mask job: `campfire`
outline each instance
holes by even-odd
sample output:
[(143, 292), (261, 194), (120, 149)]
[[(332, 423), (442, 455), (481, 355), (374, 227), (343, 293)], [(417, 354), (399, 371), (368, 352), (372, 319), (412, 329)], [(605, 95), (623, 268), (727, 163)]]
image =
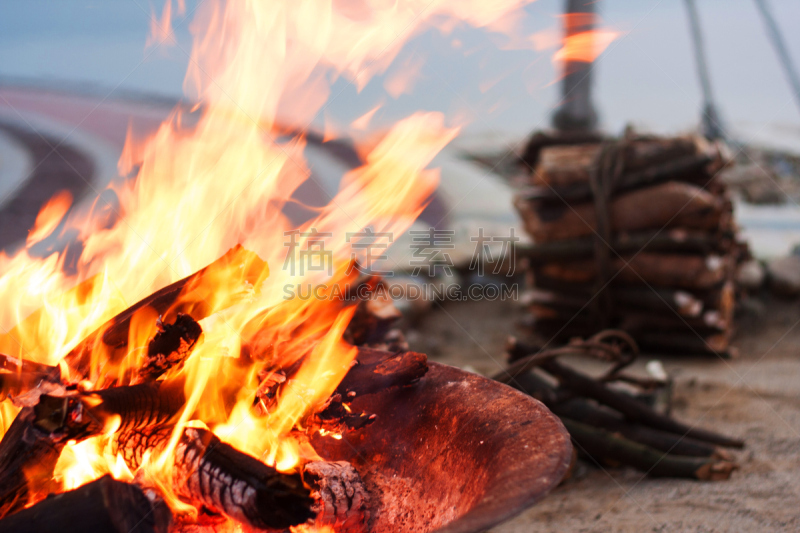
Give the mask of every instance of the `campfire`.
[[(570, 459), (570, 441), (562, 425), (541, 404), (494, 382), (427, 362), (425, 355), (409, 351), (391, 325), (396, 316), (389, 303), (353, 297), (382, 283), (363, 268), (371, 234), (402, 234), (421, 213), (437, 184), (437, 174), (425, 167), (458, 132), (437, 113), (417, 113), (397, 123), (382, 137), (356, 146), (367, 163), (346, 175), (338, 193), (322, 208), (303, 206), (310, 216), (301, 224), (291, 224), (283, 209), (298, 203), (294, 195), (310, 175), (302, 156), (305, 127), (323, 108), (333, 79), (341, 75), (362, 88), (371, 75), (385, 71), (406, 37), (449, 16), (476, 26), (498, 26), (519, 1), (406, 3), (401, 6), (364, 3), (357, 12), (329, 4), (230, 1), (224, 4), (209, 0), (196, 13), (193, 49), (184, 87), (197, 104), (190, 114), (178, 107), (153, 135), (141, 140), (131, 133), (120, 161), (120, 174), (136, 177), (111, 186), (119, 206), (99, 198), (90, 211), (70, 210), (71, 196), (59, 194), (43, 208), (28, 236), (28, 249), (55, 231), (74, 233), (77, 245), (40, 260), (25, 250), (11, 257), (0, 256), (3, 334), (0, 338), (3, 432), (0, 459), (0, 530), (48, 531), (68, 525), (82, 531), (427, 531), (452, 523), (453, 531), (483, 530), (537, 500), (560, 480)], [(169, 3), (151, 36), (152, 41), (171, 40)]]

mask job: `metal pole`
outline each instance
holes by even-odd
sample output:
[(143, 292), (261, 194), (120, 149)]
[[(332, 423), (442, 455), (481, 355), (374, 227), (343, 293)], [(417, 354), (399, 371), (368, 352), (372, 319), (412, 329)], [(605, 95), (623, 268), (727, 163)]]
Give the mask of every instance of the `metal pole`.
[[(566, 61), (563, 66), (562, 93), (562, 98), (557, 109), (552, 118), (552, 123), (555, 128), (562, 131), (594, 130), (597, 124), (597, 115), (591, 100), (591, 77), (592, 63), (581, 61)], [(600, 1), (582, 0), (567, 0), (565, 5), (564, 30), (567, 37), (583, 32), (592, 30), (594, 26), (595, 7)]]
[(712, 92), (701, 29), (700, 27), (699, 16), (694, 0), (685, 0), (694, 47), (695, 58), (702, 89), (704, 104), (704, 110), (702, 120), (702, 127), (704, 135), (709, 139), (724, 139), (724, 134), (721, 126), (720, 117), (715, 106)]
[(790, 84), (794, 96), (799, 107), (800, 107), (800, 79), (795, 69), (784, 40), (776, 21), (766, 1), (767, 0), (754, 0), (767, 27), (767, 32), (770, 38)]

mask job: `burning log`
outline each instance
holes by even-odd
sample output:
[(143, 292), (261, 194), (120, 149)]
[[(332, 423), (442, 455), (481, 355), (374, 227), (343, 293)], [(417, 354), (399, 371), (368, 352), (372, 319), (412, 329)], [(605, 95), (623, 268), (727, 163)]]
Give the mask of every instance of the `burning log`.
[(98, 350), (109, 355), (108, 360), (115, 361), (114, 351), (127, 345), (131, 319), (140, 309), (151, 308), (160, 315), (169, 318), (174, 314), (189, 314), (199, 320), (208, 316), (212, 309), (207, 302), (212, 300), (214, 294), (232, 295), (223, 302), (217, 302), (217, 310), (233, 305), (259, 286), (261, 279), (267, 271), (266, 264), (255, 254), (237, 245), (216, 261), (197, 272), (159, 290), (135, 304), (111, 319), (81, 342), (66, 355), (65, 360), (70, 368), (79, 376), (84, 377), (90, 373), (91, 355), (94, 350)]
[(140, 488), (133, 485), (117, 481), (107, 475), (76, 489), (49, 497), (29, 508), (20, 511), (0, 521), (0, 531), (19, 533), (167, 533), (171, 522), (171, 513), (163, 502), (152, 502)]
[[(499, 374), (495, 378), (539, 399), (561, 418), (579, 450), (599, 464), (616, 465), (625, 464), (652, 474), (708, 480), (727, 479), (736, 467), (727, 452), (719, 447), (742, 448), (742, 441), (699, 428), (689, 426), (655, 410), (637, 397), (613, 389), (607, 384), (615, 380), (643, 386), (644, 382), (621, 373), (634, 359), (639, 350), (631, 338), (621, 332), (605, 331), (586, 341), (575, 341), (561, 348), (540, 349), (513, 341), (508, 350), (514, 361), (507, 370)], [(592, 379), (557, 360), (562, 355), (591, 355), (613, 363), (612, 369), (599, 379)], [(534, 370), (543, 371), (559, 385), (539, 376)], [(630, 355), (623, 354), (624, 346), (633, 350)]]
[(314, 461), (303, 465), (303, 479), (312, 489), (312, 495), (316, 502), (315, 506), (317, 514), (314, 523), (316, 527), (329, 526), (339, 533), (362, 533), (367, 531), (367, 524), (369, 520), (369, 495), (360, 476), (351, 464), (343, 461), (333, 462)]
[(10, 397), (17, 406), (31, 406), (38, 400), (37, 394), (28, 394), (31, 390), (38, 389), (40, 393), (50, 392), (61, 387), (61, 373), (59, 367), (42, 364), (35, 362), (0, 354), (0, 369), (7, 371), (0, 373), (0, 400), (4, 397)]
[(178, 413), (185, 402), (182, 382), (170, 383), (155, 382), (141, 385), (114, 388), (88, 393), (73, 393), (59, 396), (43, 394), (35, 406), (22, 409), (0, 442), (0, 517), (28, 504), (35, 495), (46, 490), (63, 447), (70, 440), (79, 441), (102, 433), (109, 422), (117, 421), (119, 431), (132, 431), (165, 423)]
[(33, 409), (34, 413), (33, 424), (40, 430), (49, 433), (55, 440), (82, 440), (89, 437), (101, 434), (109, 423), (116, 424), (116, 431), (122, 432), (165, 424), (180, 412), (185, 402), (182, 379), (171, 382), (157, 382), (128, 386), (123, 386), (89, 392), (82, 392), (60, 396), (50, 395), (42, 395), (38, 404)]
[(165, 324), (159, 319), (157, 324), (159, 331), (149, 343), (144, 363), (137, 371), (137, 381), (153, 381), (172, 368), (180, 368), (191, 353), (202, 334), (202, 328), (191, 316), (179, 313), (173, 324)]
[(60, 370), (58, 366), (51, 366), (20, 358), (9, 356), (4, 354), (0, 354), (0, 369), (10, 372), (28, 374), (40, 374), (44, 376), (56, 376), (60, 375)]
[[(313, 501), (298, 474), (284, 474), (222, 442), (210, 431), (199, 428), (185, 428), (168, 461), (173, 491), (185, 500), (253, 527), (263, 529), (283, 529), (306, 522), (314, 516), (312, 509)], [(167, 425), (133, 430), (119, 433), (115, 440), (116, 452), (120, 452), (130, 468), (135, 471), (140, 467), (147, 451), (154, 457), (164, 452), (175, 426)]]
[(48, 486), (61, 451), (66, 441), (53, 439), (49, 434), (37, 428), (34, 424), (35, 415), (32, 407), (26, 407), (19, 412), (0, 442), (0, 518), (21, 509), (34, 500), (39, 492), (47, 492), (43, 488)]

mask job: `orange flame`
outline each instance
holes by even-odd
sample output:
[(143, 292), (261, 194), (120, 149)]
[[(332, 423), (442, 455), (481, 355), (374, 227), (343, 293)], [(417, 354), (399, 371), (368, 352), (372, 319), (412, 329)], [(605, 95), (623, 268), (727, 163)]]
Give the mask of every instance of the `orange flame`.
[(599, 30), (591, 30), (570, 35), (565, 37), (563, 41), (563, 45), (553, 56), (553, 62), (584, 62), (591, 63), (619, 36), (618, 32)]
[(568, 13), (561, 17), (565, 35), (562, 41), (562, 46), (553, 56), (553, 62), (581, 62), (592, 63), (617, 37), (619, 33), (607, 30), (598, 30), (593, 27), (599, 23), (599, 18), (593, 13)]
[(48, 236), (54, 231), (68, 211), (72, 204), (72, 194), (68, 191), (61, 191), (55, 195), (42, 207), (28, 236), (27, 241), (27, 245), (29, 246), (42, 240)]
[[(138, 168), (137, 178), (115, 188), (120, 204), (117, 223), (110, 228), (98, 221), (99, 204), (87, 214), (71, 216), (67, 223), (79, 232), (83, 247), (75, 276), (65, 274), (62, 253), (38, 260), (25, 250), (12, 257), (0, 253), (0, 351), (54, 365), (84, 338), (139, 299), (210, 264), (237, 244), (255, 252), (271, 269), (240, 254), (181, 295), (182, 306), (205, 309), (204, 338), (184, 366), (187, 399), (170, 446), (185, 427), (203, 422), (222, 439), (285, 471), (316, 455), (308, 446), (288, 434), (336, 388), (356, 354), (341, 338), (353, 312), (334, 299), (287, 298), (287, 289), (305, 284), (330, 288), (346, 283), (354, 250), (346, 235), (366, 230), (402, 234), (420, 214), (438, 183), (438, 173), (426, 167), (457, 133), (438, 113), (417, 113), (395, 124), (371, 149), (360, 147), (367, 163), (344, 176), (339, 191), (314, 219), (296, 228), (281, 211), (310, 173), (303, 158), (305, 124), (323, 109), (333, 80), (341, 74), (362, 88), (372, 76), (384, 72), (409, 37), (423, 30), (429, 20), (447, 30), (456, 19), (480, 28), (497, 23), (524, 0), (410, 0), (404, 3), (364, 0), (356, 6), (331, 0), (207, 1), (201, 5), (192, 26), (194, 44), (184, 88), (197, 102), (192, 117), (179, 108), (147, 139), (129, 137), (119, 163), (121, 169)], [(67, 447), (55, 472), (67, 489), (103, 475), (132, 476), (106, 451), (109, 434)], [(87, 387), (98, 387), (107, 378), (123, 379), (154, 332), (155, 313), (145, 309), (133, 317), (121, 363), (111, 364), (106, 349), (98, 342)], [(275, 410), (264, 417), (252, 410), (260, 370), (302, 360), (303, 364), (284, 389)], [(29, 246), (55, 230), (71, 204), (63, 194), (50, 201), (41, 212), (28, 240)], [(172, 6), (169, 0), (151, 28), (152, 37), (160, 42), (171, 35)], [(162, 480), (168, 452), (145, 462), (143, 474), (157, 483)], [(325, 268), (290, 269), (296, 251), (302, 260), (320, 252)], [(2, 429), (6, 429), (17, 409), (2, 404)], [(258, 283), (245, 283), (243, 273), (255, 268)], [(289, 127), (298, 132), (290, 140), (277, 140)], [(287, 235), (296, 241), (287, 249)]]

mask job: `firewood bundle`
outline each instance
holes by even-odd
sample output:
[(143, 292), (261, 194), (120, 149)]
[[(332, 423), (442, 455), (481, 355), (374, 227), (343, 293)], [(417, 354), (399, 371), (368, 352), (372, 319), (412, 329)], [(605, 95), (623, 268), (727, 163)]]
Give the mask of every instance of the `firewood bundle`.
[[(638, 348), (634, 340), (623, 331), (605, 330), (586, 340), (574, 339), (563, 347), (542, 349), (510, 339), (508, 347), (509, 367), (493, 377), (540, 400), (560, 418), (569, 432), (579, 455), (594, 465), (609, 466), (629, 466), (655, 477), (676, 477), (710, 481), (728, 479), (737, 466), (727, 448), (742, 448), (745, 444), (737, 439), (681, 422), (670, 416), (668, 410), (660, 410), (653, 405), (651, 393), (665, 384), (658, 378), (642, 378), (623, 372), (638, 356)], [(598, 359), (611, 365), (608, 371), (598, 378), (592, 377), (559, 359), (578, 356)]]
[[(237, 246), (207, 268), (156, 292), (110, 320), (71, 351), (57, 367), (0, 354), (0, 396), (22, 408), (0, 442), (0, 531), (31, 531), (166, 532), (174, 518), (162, 495), (165, 480), (152, 481), (140, 467), (155, 456), (168, 466), (169, 493), (199, 510), (194, 519), (215, 522), (231, 518), (247, 530), (280, 530), (306, 523), (354, 533), (366, 530), (369, 518), (369, 497), (357, 471), (348, 463), (316, 461), (300, 464), (295, 472), (281, 472), (223, 441), (201, 424), (182, 424), (180, 420), (187, 402), (182, 366), (203, 338), (200, 320), (209, 316), (209, 308), (181, 303), (184, 294), (214, 289), (203, 280), (218, 280), (228, 266), (237, 264), (241, 279), (228, 281), (235, 285), (247, 281), (255, 285), (265, 265), (256, 255)], [(427, 372), (427, 356), (408, 351), (401, 335), (390, 327), (399, 314), (388, 302), (360, 301), (344, 338), (359, 345), (356, 359), (333, 394), (294, 427), (291, 433), (299, 442), (318, 430), (339, 433), (364, 430), (375, 420), (375, 414), (355, 412), (348, 406), (356, 397), (415, 383)], [(61, 487), (53, 478), (55, 466), (65, 445), (101, 435), (114, 456), (121, 457), (136, 476), (132, 485), (108, 477), (44, 500)], [(287, 368), (274, 368), (275, 357), (263, 359), (252, 407), (254, 417), (267, 415), (302, 364), (302, 354)], [(144, 347), (127, 346), (133, 313), (148, 306), (159, 314), (156, 333)], [(103, 364), (114, 366), (120, 353), (141, 347), (141, 364), (113, 377), (98, 375), (91, 356), (99, 349), (109, 357)], [(240, 359), (230, 363), (243, 369), (255, 363), (263, 350), (281, 350), (279, 342), (265, 346), (257, 335), (244, 335)], [(234, 290), (223, 307), (236, 304), (239, 298)], [(70, 522), (76, 510), (92, 515)], [(368, 277), (359, 282), (374, 285), (382, 281)], [(341, 305), (354, 305), (346, 299)]]
[(577, 144), (540, 134), (533, 138), (526, 154), (526, 184), (515, 197), (515, 205), (534, 243), (519, 254), (527, 259), (530, 287), (523, 300), (531, 313), (534, 331), (550, 339), (565, 340), (573, 336), (587, 336), (609, 326), (631, 333), (644, 349), (665, 353), (726, 353), (729, 347), (737, 291), (735, 283), (737, 267), (747, 254), (746, 246), (737, 241), (732, 206), (725, 187), (716, 176), (726, 162), (722, 148), (695, 137), (664, 138), (629, 135), (616, 141), (582, 137)]

